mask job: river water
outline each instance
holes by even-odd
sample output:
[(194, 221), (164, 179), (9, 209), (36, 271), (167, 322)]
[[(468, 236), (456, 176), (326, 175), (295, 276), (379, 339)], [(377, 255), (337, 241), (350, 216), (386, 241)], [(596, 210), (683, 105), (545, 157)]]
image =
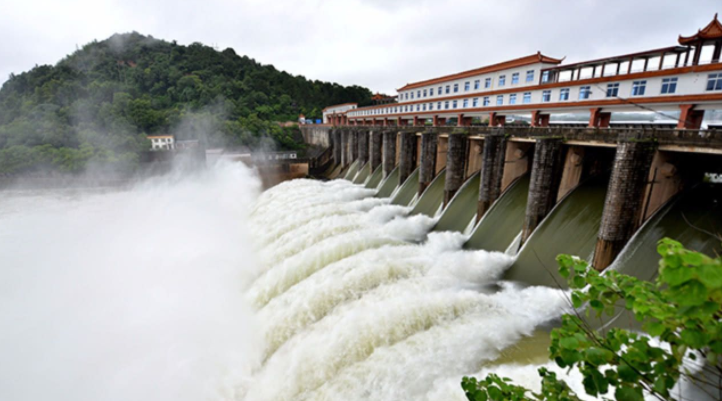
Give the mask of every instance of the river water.
[[(518, 287), (498, 280), (515, 259), (499, 252), (461, 250), (468, 237), (454, 232), (431, 232), (436, 218), (409, 214), (410, 209), (373, 196), (373, 191), (344, 180), (326, 182), (303, 180), (287, 182), (261, 193), (259, 180), (243, 165), (220, 164), (199, 174), (150, 180), (122, 190), (6, 191), (0, 199), (0, 399), (5, 400), (401, 400), (464, 400), (459, 382), (463, 375), (482, 375), (491, 370), (538, 389), (537, 366), (549, 363), (543, 358), (528, 364), (523, 346), (538, 329), (559, 316), (567, 305), (563, 292), (545, 287)], [(492, 365), (510, 347), (523, 356)]]

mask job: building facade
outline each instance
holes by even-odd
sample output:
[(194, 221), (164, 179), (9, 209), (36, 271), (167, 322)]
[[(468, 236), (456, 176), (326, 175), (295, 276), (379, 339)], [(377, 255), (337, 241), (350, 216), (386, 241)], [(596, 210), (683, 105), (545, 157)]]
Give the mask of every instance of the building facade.
[(398, 90), (398, 103), (359, 108), (346, 111), (344, 119), (339, 119), (335, 125), (440, 125), (471, 125), (473, 120), (486, 121), (493, 127), (505, 124), (507, 115), (520, 115), (530, 118), (532, 126), (547, 126), (553, 113), (589, 113), (589, 127), (609, 127), (612, 112), (649, 111), (679, 114), (677, 128), (699, 129), (706, 110), (722, 110), (722, 25), (716, 15), (711, 23), (692, 36), (679, 36), (676, 46), (564, 65), (563, 60), (538, 53), (508, 61), (450, 75), (408, 84)]
[(358, 106), (357, 103), (346, 103), (337, 105), (329, 106), (323, 109), (323, 124), (340, 125), (344, 125), (347, 123), (346, 116), (349, 111), (357, 109)]
[(155, 136), (150, 136), (146, 137), (151, 141), (151, 146), (152, 144), (151, 150), (155, 151), (162, 150), (174, 150), (175, 148), (174, 135), (157, 135)]

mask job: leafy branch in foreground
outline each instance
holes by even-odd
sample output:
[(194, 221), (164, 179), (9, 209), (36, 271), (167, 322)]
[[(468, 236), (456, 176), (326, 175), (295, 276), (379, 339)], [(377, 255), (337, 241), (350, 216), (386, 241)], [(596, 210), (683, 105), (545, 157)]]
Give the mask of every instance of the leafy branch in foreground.
[[(603, 397), (613, 392), (613, 399), (620, 401), (644, 400), (645, 394), (660, 400), (677, 400), (670, 392), (681, 377), (685, 377), (711, 399), (722, 399), (722, 283), (722, 260), (686, 249), (676, 241), (664, 238), (657, 246), (661, 256), (659, 274), (653, 283), (613, 271), (602, 274), (577, 257), (562, 254), (557, 258), (560, 274), (567, 279), (572, 290), (571, 303), (578, 310), (585, 309), (586, 318), (579, 313), (563, 315), (561, 327), (551, 332), (550, 356), (560, 368), (577, 369), (581, 372), (586, 395)], [(465, 377), (461, 384), (469, 401), (504, 400), (579, 400), (578, 396), (552, 372), (542, 367), (539, 371), (542, 380), (541, 393), (535, 393), (521, 386), (514, 385), (510, 379), (491, 374), (482, 380)], [(645, 333), (618, 328), (594, 329), (587, 319), (593, 315), (609, 322), (616, 316), (615, 326), (628, 323), (641, 328)], [(685, 356), (699, 364), (701, 370), (691, 373), (683, 364)], [(660, 346), (660, 340), (669, 346)]]

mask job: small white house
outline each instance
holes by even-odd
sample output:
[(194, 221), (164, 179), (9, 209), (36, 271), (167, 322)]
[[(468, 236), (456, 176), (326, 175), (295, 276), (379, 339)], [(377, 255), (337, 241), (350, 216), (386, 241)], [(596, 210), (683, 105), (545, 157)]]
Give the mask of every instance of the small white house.
[(146, 137), (151, 141), (153, 151), (164, 150), (175, 150), (175, 144), (173, 135), (157, 135), (155, 136), (150, 136)]

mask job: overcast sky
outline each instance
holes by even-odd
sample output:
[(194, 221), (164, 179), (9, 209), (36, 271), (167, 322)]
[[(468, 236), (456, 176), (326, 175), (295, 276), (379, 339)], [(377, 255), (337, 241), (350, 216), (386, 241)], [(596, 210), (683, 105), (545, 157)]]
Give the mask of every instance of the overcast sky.
[(4, 82), (10, 74), (25, 71), (37, 64), (54, 64), (77, 47), (95, 39), (102, 40), (117, 32), (136, 32), (184, 44), (200, 42), (222, 49), (230, 47), (263, 63), (310, 78), (365, 86), (375, 91), (390, 93), (407, 83), (465, 70), (541, 51), (552, 57), (567, 57), (566, 63), (639, 51), (676, 44), (678, 34), (690, 35), (710, 22), (716, 12), (722, 12), (722, 0), (557, 0), (553, 1), (525, 0), (179, 0), (3, 0), (0, 15), (0, 82)]

